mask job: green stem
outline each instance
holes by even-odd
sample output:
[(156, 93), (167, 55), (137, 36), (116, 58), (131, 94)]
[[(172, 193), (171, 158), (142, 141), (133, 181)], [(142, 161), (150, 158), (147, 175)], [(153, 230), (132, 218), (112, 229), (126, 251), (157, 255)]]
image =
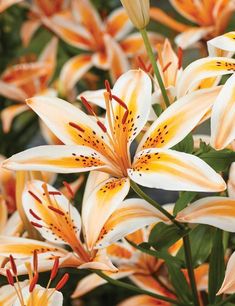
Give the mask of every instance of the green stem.
[(138, 195), (149, 203), (157, 209), (162, 213), (170, 220), (179, 228), (182, 230), (184, 230), (186, 229), (184, 225), (175, 220), (174, 216), (172, 215), (166, 210), (158, 203), (146, 194), (134, 181), (131, 181), (131, 186), (132, 188)]
[(141, 294), (145, 294), (154, 298), (161, 300), (177, 305), (179, 305), (178, 301), (174, 299), (156, 294), (132, 285), (118, 280), (116, 280), (108, 276), (102, 272), (97, 270), (96, 270), (92, 272), (94, 272), (102, 278), (106, 280), (107, 282), (112, 284), (113, 285), (121, 287), (129, 290), (134, 291)]
[(220, 306), (224, 305), (229, 302), (231, 301), (235, 301), (235, 294), (233, 294), (229, 296), (220, 302), (215, 304), (216, 306)]
[(194, 272), (192, 260), (192, 257), (190, 243), (189, 236), (187, 235), (183, 237), (184, 248), (185, 254), (185, 259), (187, 267), (188, 273), (189, 278), (192, 291), (193, 295), (194, 305), (196, 306), (200, 306), (200, 304), (198, 296), (196, 284)]
[(146, 49), (148, 55), (150, 60), (155, 74), (157, 78), (158, 83), (162, 93), (162, 95), (164, 99), (166, 107), (168, 107), (170, 106), (170, 102), (162, 79), (161, 75), (159, 71), (155, 57), (147, 34), (146, 28), (142, 29), (141, 28), (140, 32), (142, 36)]

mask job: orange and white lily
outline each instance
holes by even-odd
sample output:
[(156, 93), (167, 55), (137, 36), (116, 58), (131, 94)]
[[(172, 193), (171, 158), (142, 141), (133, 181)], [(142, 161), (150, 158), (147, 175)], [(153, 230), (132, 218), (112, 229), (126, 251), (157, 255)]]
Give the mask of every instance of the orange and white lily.
[[(118, 267), (118, 272), (107, 274), (114, 279), (126, 277), (129, 277), (132, 282), (141, 288), (164, 296), (172, 297), (175, 295), (171, 292), (171, 288), (167, 289), (168, 283), (165, 284), (165, 277), (162, 282), (165, 286), (158, 282), (155, 276), (157, 275), (161, 281), (160, 269), (163, 265), (164, 261), (162, 260), (141, 252), (133, 247), (127, 242), (127, 241), (123, 240), (109, 246), (107, 249), (108, 254)], [(106, 283), (107, 282), (96, 274), (90, 274), (81, 280), (73, 293), (72, 298), (77, 298), (82, 296), (97, 287)], [(150, 228), (143, 228), (129, 235), (125, 238), (137, 244), (148, 241), (148, 236), (150, 232)], [(168, 250), (172, 254), (176, 254), (182, 244), (181, 240)]]
[[(89, 0), (72, 0), (70, 18), (65, 14), (56, 15), (49, 18), (44, 18), (44, 22), (49, 29), (69, 44), (75, 47), (86, 51), (86, 53), (82, 53), (70, 59), (63, 67), (60, 75), (61, 87), (61, 91), (65, 94), (69, 92), (80, 78), (92, 67), (96, 67), (103, 70), (109, 70), (113, 82), (123, 73), (129, 69), (128, 57), (140, 52), (144, 50), (144, 45), (140, 34), (135, 34), (127, 35), (133, 27), (124, 9), (120, 8), (114, 10), (104, 21), (100, 16)], [(151, 33), (151, 39), (156, 42), (163, 39), (158, 35)]]
[(2, 302), (4, 306), (21, 306), (40, 305), (55, 306), (57, 305), (62, 306), (63, 302), (63, 295), (59, 291), (65, 284), (68, 281), (69, 275), (65, 274), (58, 283), (55, 288), (49, 288), (51, 283), (57, 275), (59, 262), (57, 257), (55, 260), (53, 267), (51, 271), (50, 278), (46, 289), (37, 284), (39, 276), (38, 269), (38, 259), (37, 252), (34, 252), (34, 260), (32, 265), (28, 262), (24, 263), (28, 271), (28, 275), (29, 279), (19, 283), (18, 276), (17, 265), (14, 258), (10, 254), (10, 260), (11, 270), (9, 269), (7, 270), (6, 275), (9, 285), (4, 286), (0, 288), (0, 292), (2, 291), (0, 298), (0, 302)]
[[(41, 234), (48, 241), (58, 244), (67, 244), (72, 248), (73, 252), (69, 252), (61, 248), (58, 248), (53, 244), (20, 238), (1, 237), (0, 255), (4, 256), (8, 253), (12, 253), (13, 256), (20, 259), (26, 258), (32, 254), (32, 250), (37, 249), (38, 255), (42, 257), (42, 261), (40, 269), (45, 270), (51, 265), (51, 254), (52, 250), (59, 254), (62, 266), (97, 269), (111, 271), (117, 271), (107, 256), (105, 250), (106, 247), (126, 235), (144, 226), (160, 221), (167, 221), (165, 217), (149, 204), (142, 200), (136, 199), (130, 199), (123, 201), (129, 189), (129, 181), (123, 177), (122, 181), (117, 179), (107, 178), (107, 174), (93, 172), (90, 176), (84, 197), (82, 209), (82, 218), (66, 197), (62, 193), (51, 186), (40, 181), (35, 180), (27, 183), (22, 200), (25, 212), (32, 224)], [(82, 228), (85, 244), (80, 241), (81, 230)]]
[(36, 32), (43, 23), (44, 18), (50, 18), (54, 15), (58, 14), (62, 14), (68, 10), (69, 8), (70, 0), (52, 0), (54, 1), (46, 0), (32, 0), (32, 3), (28, 4), (29, 11), (28, 14), (28, 20), (26, 20), (23, 24), (21, 28), (21, 35), (22, 41), (24, 46), (27, 46)]
[(223, 33), (225, 30), (235, 10), (235, 4), (233, 0), (201, 0), (197, 1), (187, 0), (170, 0), (170, 2), (177, 12), (189, 21), (195, 24), (195, 26), (191, 26), (177, 21), (171, 17), (159, 8), (152, 7), (150, 11), (150, 15), (152, 19), (164, 24), (177, 32), (181, 32), (176, 38), (176, 43), (184, 49), (189, 47), (202, 40), (207, 40)]
[[(198, 91), (183, 97), (169, 107), (151, 126), (141, 140), (133, 160), (131, 162), (130, 145), (143, 128), (147, 121), (151, 105), (151, 98), (152, 90), (151, 81), (147, 74), (140, 70), (132, 70), (121, 76), (116, 83), (112, 91), (108, 85), (104, 98), (107, 108), (106, 126), (96, 117), (91, 118), (81, 111), (65, 101), (56, 98), (42, 97), (35, 97), (27, 101), (28, 105), (33, 109), (65, 145), (61, 146), (44, 146), (33, 148), (17, 154), (4, 162), (4, 167), (16, 170), (26, 169), (31, 170), (44, 170), (61, 173), (81, 172), (95, 170), (107, 173), (121, 182), (130, 179), (141, 185), (169, 190), (219, 191), (226, 189), (225, 182), (217, 173), (198, 157), (168, 149), (183, 139), (198, 123), (212, 105), (217, 91), (214, 89)], [(88, 102), (84, 100), (88, 110), (94, 113)], [(198, 103), (198, 98), (203, 96), (204, 103)]]
[(25, 103), (25, 99), (34, 96), (35, 94), (40, 95), (50, 95), (55, 96), (56, 94), (54, 89), (49, 89), (48, 85), (53, 75), (56, 64), (57, 43), (57, 39), (53, 38), (45, 47), (37, 61), (30, 61), (25, 63), (21, 63), (11, 66), (4, 71), (1, 76), (0, 81), (0, 95), (15, 101), (20, 102), (19, 104), (15, 104), (5, 108), (1, 113), (1, 117), (4, 131), (7, 132), (10, 130), (12, 122), (15, 117), (16, 116), (29, 109)]
[[(5, 204), (7, 207), (7, 214), (10, 213), (14, 212), (16, 208), (16, 199), (15, 190), (16, 184), (15, 177), (14, 173), (11, 172), (6, 170), (1, 167), (0, 168), (0, 195), (1, 199)], [(5, 159), (5, 157), (0, 155), (0, 163), (2, 163)]]
[(229, 259), (227, 265), (223, 282), (220, 288), (217, 293), (217, 295), (226, 294), (231, 294), (235, 293), (235, 281), (234, 277), (235, 261), (235, 252), (234, 252)]
[(7, 9), (11, 6), (18, 3), (22, 2), (24, 0), (0, 0), (0, 13), (1, 13)]
[(231, 198), (223, 197), (207, 197), (196, 201), (185, 208), (178, 213), (176, 217), (176, 221), (182, 222), (200, 224), (205, 224), (213, 226), (229, 232), (235, 232), (235, 200)]

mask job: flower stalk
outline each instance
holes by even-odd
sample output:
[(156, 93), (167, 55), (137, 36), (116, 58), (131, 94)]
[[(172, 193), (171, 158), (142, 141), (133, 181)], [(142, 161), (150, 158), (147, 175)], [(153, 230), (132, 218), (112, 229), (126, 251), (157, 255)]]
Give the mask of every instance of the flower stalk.
[(150, 43), (146, 29), (147, 28), (139, 29), (142, 36), (145, 46), (146, 50), (153, 68), (155, 74), (160, 88), (162, 94), (166, 107), (168, 107), (170, 106), (170, 102), (164, 85), (161, 75), (159, 71), (155, 57)]

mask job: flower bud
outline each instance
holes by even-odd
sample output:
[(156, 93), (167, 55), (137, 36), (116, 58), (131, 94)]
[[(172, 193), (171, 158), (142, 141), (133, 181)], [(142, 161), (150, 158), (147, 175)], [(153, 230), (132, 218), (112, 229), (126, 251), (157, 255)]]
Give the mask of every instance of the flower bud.
[(141, 30), (147, 26), (149, 22), (149, 18), (150, 2), (149, 0), (121, 0), (121, 2), (127, 13), (131, 21), (137, 29)]

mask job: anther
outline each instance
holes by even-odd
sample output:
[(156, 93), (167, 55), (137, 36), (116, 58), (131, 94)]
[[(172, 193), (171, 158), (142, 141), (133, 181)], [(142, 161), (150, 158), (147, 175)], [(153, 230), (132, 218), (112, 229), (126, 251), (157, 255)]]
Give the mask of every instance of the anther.
[(58, 290), (62, 289), (64, 285), (65, 285), (69, 278), (69, 274), (67, 272), (61, 279), (56, 286), (55, 289)]
[(38, 223), (31, 221), (30, 223), (35, 227), (40, 228), (44, 227)]
[(14, 279), (12, 275), (12, 274), (8, 268), (6, 271), (6, 275), (8, 282), (11, 286), (14, 286)]
[(43, 220), (35, 213), (34, 213), (32, 209), (29, 209), (29, 213), (36, 219), (40, 221), (41, 220)]
[(183, 50), (180, 46), (178, 49), (178, 68), (179, 70), (182, 66), (183, 54)]
[(162, 71), (164, 72), (162, 73), (166, 72), (166, 71), (170, 66), (172, 63), (173, 62), (168, 62), (165, 66)]
[(81, 100), (84, 106), (88, 112), (89, 113), (92, 115), (94, 115), (94, 111), (89, 102), (82, 96), (83, 97), (80, 97)]
[(115, 95), (112, 96), (114, 100), (126, 110), (128, 110), (127, 106), (120, 98)]
[(50, 280), (52, 281), (56, 276), (58, 271), (59, 265), (59, 258), (57, 257), (56, 256), (53, 267), (51, 271)]
[(42, 202), (39, 198), (39, 197), (35, 195), (32, 191), (29, 190), (28, 192), (35, 200), (41, 204), (42, 204)]
[(85, 130), (77, 124), (72, 122), (69, 122), (69, 125), (74, 128), (81, 132), (85, 132)]
[(108, 80), (104, 80), (106, 81), (104, 82), (106, 90), (109, 94), (110, 101), (112, 98), (112, 94), (110, 84)]
[(49, 195), (61, 195), (61, 192), (57, 191), (49, 191), (49, 193), (48, 191)]
[(65, 181), (63, 181), (63, 185), (64, 185), (71, 196), (73, 199), (74, 197), (75, 196), (73, 191), (70, 185), (70, 184)]
[(57, 213), (58, 214), (63, 215), (61, 216), (65, 215), (65, 213), (59, 209), (52, 206), (48, 206), (49, 209)]
[(97, 121), (98, 126), (102, 129), (102, 131), (106, 133), (107, 131), (106, 127), (104, 125), (101, 121)]
[(29, 292), (31, 293), (34, 289), (38, 281), (38, 277), (39, 277), (38, 273), (36, 271), (35, 275), (34, 275), (29, 287)]
[(15, 262), (15, 261), (12, 255), (10, 255), (9, 258), (12, 270), (14, 275), (16, 276), (17, 274), (17, 268)]

